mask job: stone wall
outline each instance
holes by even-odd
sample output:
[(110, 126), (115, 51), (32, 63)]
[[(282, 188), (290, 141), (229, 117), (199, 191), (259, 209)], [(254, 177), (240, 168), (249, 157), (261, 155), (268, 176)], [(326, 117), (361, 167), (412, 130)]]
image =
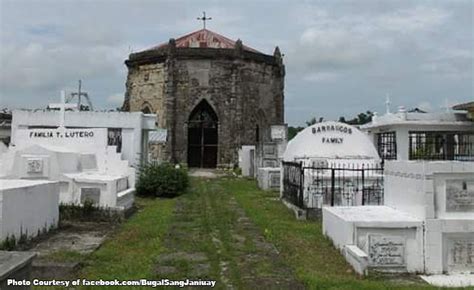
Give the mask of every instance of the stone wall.
[(270, 125), (284, 123), (284, 68), (279, 50), (275, 50), (275, 56), (271, 56), (234, 49), (211, 49), (169, 48), (165, 51), (161, 51), (132, 54), (126, 63), (129, 68), (126, 97), (123, 109), (134, 111), (142, 110), (147, 105), (158, 115), (158, 126), (168, 128), (168, 141), (161, 157), (164, 160), (183, 163), (187, 163), (187, 122), (191, 112), (202, 100), (206, 100), (216, 112), (219, 121), (218, 134), (218, 166), (232, 166), (238, 162), (238, 150), (241, 145), (256, 145), (258, 130), (260, 141), (270, 141)]

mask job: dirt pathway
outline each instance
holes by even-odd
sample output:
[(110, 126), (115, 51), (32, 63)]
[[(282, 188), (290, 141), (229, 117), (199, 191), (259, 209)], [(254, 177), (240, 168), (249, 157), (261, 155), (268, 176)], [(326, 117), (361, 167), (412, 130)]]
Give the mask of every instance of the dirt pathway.
[(302, 285), (296, 281), (290, 268), (284, 263), (277, 250), (271, 243), (267, 242), (261, 232), (246, 215), (244, 211), (231, 194), (226, 193), (222, 188), (218, 179), (195, 179), (192, 184), (193, 192), (178, 199), (173, 221), (165, 241), (167, 251), (159, 256), (156, 265), (156, 272), (157, 278), (183, 279), (206, 279), (217, 280), (217, 289), (303, 289)]

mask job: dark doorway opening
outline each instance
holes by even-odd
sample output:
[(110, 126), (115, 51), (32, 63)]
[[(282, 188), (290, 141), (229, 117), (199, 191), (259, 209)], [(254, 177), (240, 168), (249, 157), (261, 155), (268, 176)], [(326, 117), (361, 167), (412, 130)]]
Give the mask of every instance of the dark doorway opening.
[(218, 136), (218, 120), (217, 115), (207, 101), (203, 100), (197, 105), (191, 113), (188, 122), (188, 167), (215, 168), (217, 164)]

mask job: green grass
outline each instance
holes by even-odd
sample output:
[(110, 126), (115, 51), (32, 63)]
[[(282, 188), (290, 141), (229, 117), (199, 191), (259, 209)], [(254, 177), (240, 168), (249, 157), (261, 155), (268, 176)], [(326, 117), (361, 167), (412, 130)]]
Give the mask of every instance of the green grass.
[[(257, 277), (264, 277), (275, 273), (276, 268), (283, 269), (280, 264), (285, 264), (292, 270), (297, 279), (310, 289), (434, 289), (425, 284), (415, 282), (406, 285), (407, 277), (401, 277), (402, 284), (386, 280), (381, 276), (361, 277), (354, 273), (340, 253), (322, 233), (321, 223), (313, 221), (297, 221), (292, 211), (285, 207), (278, 198), (278, 193), (259, 190), (254, 180), (238, 178), (221, 178), (213, 180), (193, 179), (187, 194), (174, 199), (137, 199), (140, 210), (118, 228), (97, 251), (87, 256), (79, 256), (68, 251), (55, 253), (51, 258), (60, 260), (79, 259), (86, 264), (77, 277), (96, 280), (160, 279), (154, 271), (159, 263), (158, 255), (165, 253), (185, 252), (205, 254), (210, 265), (210, 270), (206, 277), (218, 281), (217, 288), (226, 289), (220, 274), (220, 262), (228, 261), (228, 280), (237, 289), (244, 289), (249, 284), (243, 284), (241, 277), (251, 274)], [(256, 231), (260, 231), (268, 241), (274, 244), (280, 253), (281, 259), (275, 260), (263, 258), (261, 249), (257, 249), (251, 240)], [(175, 260), (165, 266), (175, 266), (179, 272), (165, 276), (170, 279), (192, 278), (193, 263), (187, 261)], [(237, 207), (244, 209), (245, 213), (256, 226), (255, 230), (244, 230), (238, 226), (236, 206), (228, 202), (233, 196), (237, 202)], [(242, 262), (242, 257), (249, 253), (260, 254), (258, 262)], [(245, 243), (238, 248), (232, 238), (233, 233), (245, 237)], [(219, 254), (216, 250), (215, 238), (219, 240)], [(175, 207), (182, 209), (174, 213)], [(126, 286), (118, 289), (131, 289)], [(81, 287), (86, 290), (92, 287)]]
[(134, 216), (123, 225), (117, 233), (113, 235), (95, 252), (88, 257), (87, 265), (81, 272), (79, 276), (88, 279), (121, 280), (147, 278), (152, 278), (152, 266), (157, 255), (159, 255), (163, 248), (162, 243), (163, 238), (168, 229), (174, 206), (176, 200), (170, 199), (146, 199), (138, 198), (137, 201), (140, 209)]
[(233, 193), (250, 218), (263, 232), (266, 238), (276, 246), (287, 262), (293, 268), (298, 279), (310, 289), (432, 289), (427, 285), (423, 284), (407, 285), (401, 285), (384, 281), (375, 276), (364, 278), (356, 275), (340, 253), (333, 247), (331, 243), (322, 233), (321, 223), (312, 221), (298, 221), (292, 212), (285, 207), (277, 198), (279, 193), (259, 190), (254, 180), (240, 179), (222, 179), (218, 181), (225, 190)]
[[(104, 243), (98, 250), (91, 254), (87, 255), (82, 255), (73, 251), (59, 251), (51, 254), (44, 258), (51, 261), (64, 262), (80, 262), (84, 264), (84, 268), (77, 274), (77, 278), (92, 280), (135, 280), (143, 278), (148, 279), (154, 279), (153, 274), (153, 268), (156, 258), (163, 249), (162, 242), (167, 231), (172, 217), (176, 199), (149, 199), (136, 197), (136, 203), (139, 209), (131, 218), (122, 224), (118, 228)], [(112, 287), (88, 286), (81, 286), (80, 289), (97, 289), (110, 288)], [(59, 289), (60, 287), (33, 286), (34, 289)], [(149, 287), (133, 287), (133, 289), (150, 289)], [(116, 289), (132, 289), (131, 287), (119, 287)]]

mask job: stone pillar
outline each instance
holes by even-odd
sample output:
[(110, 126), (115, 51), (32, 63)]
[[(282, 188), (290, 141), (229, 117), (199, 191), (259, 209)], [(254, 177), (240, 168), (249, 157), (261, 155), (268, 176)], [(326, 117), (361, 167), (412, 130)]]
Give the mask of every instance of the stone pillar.
[(163, 117), (166, 121), (166, 127), (168, 130), (168, 138), (164, 152), (163, 159), (175, 163), (177, 162), (176, 153), (176, 115), (177, 111), (176, 98), (175, 67), (175, 61), (176, 43), (174, 39), (170, 39), (168, 46), (168, 52), (167, 58), (165, 64), (165, 98), (164, 104), (166, 108), (166, 116)]

